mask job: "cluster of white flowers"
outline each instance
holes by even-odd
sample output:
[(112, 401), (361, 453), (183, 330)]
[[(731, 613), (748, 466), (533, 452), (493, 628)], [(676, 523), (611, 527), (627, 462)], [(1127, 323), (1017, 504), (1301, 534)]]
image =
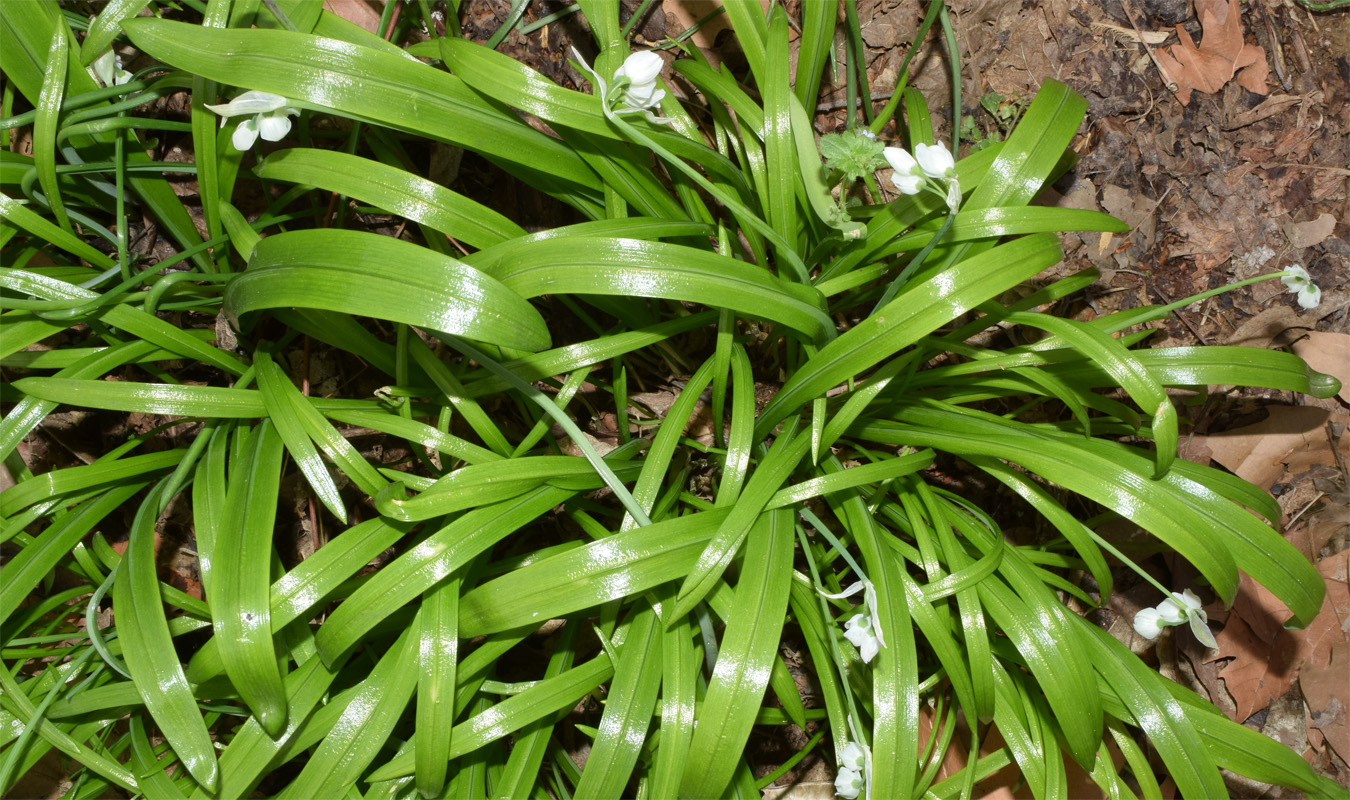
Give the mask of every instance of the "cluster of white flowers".
[(865, 749), (856, 742), (847, 742), (840, 750), (839, 756), (840, 762), (835, 784), (835, 794), (847, 800), (853, 800), (859, 796), (868, 783), (868, 757)]
[(1303, 266), (1296, 264), (1285, 269), (1285, 274), (1281, 281), (1289, 292), (1296, 294), (1298, 303), (1303, 309), (1313, 309), (1319, 304), (1321, 296), (1321, 289), (1312, 282), (1310, 274)]
[(848, 586), (844, 591), (837, 594), (822, 593), (826, 598), (837, 599), (845, 598), (855, 594), (860, 590), (864, 592), (864, 597), (867, 613), (857, 614), (845, 622), (845, 638), (856, 646), (864, 663), (869, 663), (885, 645), (883, 636), (876, 624), (878, 617), (877, 598), (874, 586), (864, 577), (863, 579)]
[(1207, 614), (1203, 611), (1201, 601), (1189, 588), (1183, 593), (1174, 593), (1155, 607), (1142, 610), (1136, 614), (1133, 624), (1135, 632), (1143, 638), (1151, 640), (1156, 638), (1163, 628), (1188, 623), (1192, 632), (1200, 642), (1209, 648), (1218, 648), (1217, 643), (1207, 624)]
[(232, 136), (232, 142), (235, 148), (241, 151), (249, 150), (259, 137), (268, 141), (278, 141), (285, 137), (291, 128), (290, 115), (299, 115), (299, 110), (288, 106), (288, 100), (282, 96), (260, 91), (247, 91), (225, 104), (213, 105), (207, 104), (206, 108), (221, 116), (222, 128), (228, 118), (236, 116), (248, 116), (238, 126)]
[(945, 183), (945, 197), (949, 209), (954, 212), (960, 207), (961, 193), (953, 156), (946, 146), (940, 143), (929, 145), (921, 143), (915, 147), (914, 155), (899, 147), (886, 147), (882, 153), (893, 169), (892, 182), (897, 191), (909, 195), (916, 195), (927, 186), (941, 194)]

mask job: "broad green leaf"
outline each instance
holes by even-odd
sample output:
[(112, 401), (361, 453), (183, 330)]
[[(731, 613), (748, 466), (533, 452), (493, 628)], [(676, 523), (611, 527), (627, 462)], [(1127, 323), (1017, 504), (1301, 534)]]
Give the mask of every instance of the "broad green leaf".
[(142, 503), (132, 524), (124, 565), (117, 576), (113, 591), (114, 609), (118, 616), (118, 630), (124, 658), (146, 707), (190, 774), (202, 786), (214, 794), (219, 782), (219, 771), (213, 744), (179, 662), (163, 609), (156, 572), (154, 544), (155, 511), (158, 507), (159, 492), (153, 491)]
[(286, 727), (286, 695), (273, 641), (269, 594), (269, 568), (285, 450), (281, 436), (270, 420), (264, 420), (250, 436), (246, 456), (230, 476), (223, 515), (215, 538), (210, 601), (213, 608), (213, 626), (228, 676), (269, 735), (278, 736)]
[(822, 395), (831, 388), (883, 361), (965, 311), (1023, 281), (1059, 260), (1061, 254), (1057, 239), (1044, 233), (1015, 240), (960, 263), (944, 273), (927, 280), (914, 280), (881, 312), (867, 318), (819, 350), (789, 380), (764, 409), (756, 424), (756, 438), (766, 435), (775, 425), (807, 402)]
[(476, 248), (485, 248), (526, 234), (518, 225), (488, 208), (440, 185), (411, 173), (382, 163), (335, 151), (301, 148), (291, 148), (271, 154), (254, 169), (261, 178), (312, 186), (369, 203), (386, 211), (421, 223)]
[(514, 250), (489, 271), (494, 278), (526, 298), (548, 293), (602, 294), (620, 296), (656, 297), (699, 303), (714, 308), (729, 308), (743, 314), (769, 319), (792, 328), (819, 342), (828, 339), (833, 329), (818, 291), (779, 280), (762, 269), (719, 255), (674, 244), (615, 238), (566, 238), (533, 243)]
[(690, 747), (681, 784), (681, 794), (694, 797), (723, 796), (739, 763), (768, 681), (769, 669), (781, 635), (792, 572), (793, 534), (791, 513), (781, 509), (762, 515), (749, 534), (744, 566), (737, 585), (734, 605)]
[(258, 309), (299, 306), (388, 319), (517, 349), (535, 351), (549, 347), (549, 333), (541, 317), (528, 303), (498, 281), (447, 256), (389, 237), (357, 231), (327, 230), (302, 230), (270, 236), (257, 245), (247, 271), (230, 282), (224, 295), (224, 311), (233, 318)]
[(517, 120), (498, 113), (474, 95), (460, 78), (433, 69), (415, 60), (348, 42), (282, 30), (211, 29), (158, 19), (137, 18), (124, 21), (123, 28), (133, 43), (155, 58), (218, 82), (271, 93), (338, 112), (356, 119), (412, 132), (479, 152), (515, 169), (518, 174), (546, 188), (566, 184), (585, 189), (599, 188), (594, 173), (566, 146)]

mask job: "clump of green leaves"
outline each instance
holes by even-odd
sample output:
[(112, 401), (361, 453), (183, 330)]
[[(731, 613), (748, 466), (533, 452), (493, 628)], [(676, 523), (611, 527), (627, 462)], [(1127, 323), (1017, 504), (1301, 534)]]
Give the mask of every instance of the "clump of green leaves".
[[(1005, 138), (955, 163), (950, 199), (926, 191), (872, 207), (839, 208), (820, 156), (842, 181), (871, 180), (882, 145), (856, 131), (817, 143), (811, 117), (837, 22), (831, 3), (802, 3), (796, 60), (784, 5), (725, 4), (749, 65), (745, 75), (714, 69), (691, 47), (671, 64), (633, 55), (615, 3), (581, 2), (599, 51), (590, 78), (620, 91), (607, 99), (561, 85), (457, 32), (400, 48), (399, 30), (434, 23), (430, 3), (387, 4), (379, 39), (309, 2), (149, 4), (108, 3), (93, 22), (46, 1), (0, 4), (6, 131), (31, 125), (34, 156), (0, 152), (0, 365), (8, 370), (0, 452), (16, 484), (0, 495), (0, 536), (12, 553), (0, 591), (0, 792), (55, 748), (77, 763), (71, 794), (244, 797), (754, 796), (777, 775), (755, 780), (755, 726), (796, 725), (812, 734), (781, 770), (818, 751), (839, 768), (842, 790), (877, 797), (970, 797), (977, 779), (1014, 764), (1036, 797), (1062, 796), (1067, 755), (1112, 796), (1160, 796), (1158, 763), (1187, 797), (1223, 795), (1220, 767), (1324, 797), (1339, 792), (1284, 746), (1223, 717), (1060, 602), (1105, 603), (1123, 558), (1100, 523), (1125, 518), (1188, 561), (1226, 603), (1245, 570), (1307, 624), (1323, 601), (1318, 573), (1274, 529), (1280, 509), (1268, 495), (1218, 470), (1174, 460), (1181, 421), (1167, 389), (1240, 382), (1330, 397), (1338, 386), (1289, 353), (1241, 348), (1143, 350), (1144, 326), (1199, 298), (1079, 322), (1050, 312), (1096, 278), (1087, 270), (1008, 296), (1062, 258), (1057, 231), (1125, 229), (1101, 212), (1027, 207), (1037, 190), (1067, 172), (1086, 102), (1049, 79)], [(586, 220), (534, 233), (535, 220), (431, 180), (430, 143), (466, 149)], [(18, 445), (63, 406), (116, 422), (134, 412), (170, 421), (71, 465), (25, 462)], [(248, 92), (267, 93), (276, 149), (257, 159), (234, 148), (209, 107)], [(938, 462), (966, 464), (1009, 490), (996, 500), (1042, 518), (1044, 535), (1027, 541), (1002, 530), (997, 510), (948, 488)], [(161, 518), (188, 539), (201, 575), (200, 595), (161, 582)], [(158, 66), (103, 88), (83, 69), (111, 45)], [(129, 199), (177, 254), (151, 263), (131, 246)], [(786, 630), (803, 639), (817, 700), (808, 707), (780, 653)], [(911, 90), (896, 128), (911, 147), (934, 142), (925, 100)], [(997, 729), (1006, 744), (936, 779), (963, 718), (971, 754)], [(180, 136), (191, 167), (149, 156), (146, 134)], [(175, 189), (184, 168), (196, 177), (203, 234)], [(991, 326), (1022, 329), (1006, 348), (976, 335)], [(343, 380), (310, 383), (312, 359), (336, 366)], [(302, 559), (291, 544), (298, 529), (325, 543)], [(163, 119), (156, 100), (181, 94), (183, 119)], [(663, 85), (672, 70), (696, 90), (683, 100)], [(936, 734), (920, 742), (921, 705), (932, 710)], [(583, 769), (566, 743), (591, 740)]]

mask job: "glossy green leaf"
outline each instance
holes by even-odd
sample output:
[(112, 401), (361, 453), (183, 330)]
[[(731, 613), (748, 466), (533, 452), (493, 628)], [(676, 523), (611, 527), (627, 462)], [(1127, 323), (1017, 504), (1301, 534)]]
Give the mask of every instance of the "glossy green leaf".
[(378, 207), (390, 213), (414, 220), (476, 248), (485, 248), (526, 234), (518, 225), (488, 208), (440, 185), (403, 170), (378, 162), (339, 152), (304, 148), (291, 148), (269, 155), (254, 170), (262, 178), (312, 186), (354, 198)]
[(132, 524), (124, 567), (118, 574), (113, 590), (113, 601), (124, 658), (146, 707), (192, 777), (210, 792), (218, 787), (219, 771), (212, 741), (178, 659), (163, 611), (156, 571), (154, 529), (159, 493), (153, 491), (142, 503)]
[(523, 350), (541, 350), (549, 347), (549, 333), (539, 313), (512, 291), (496, 280), (446, 256), (388, 237), (356, 231), (310, 230), (269, 236), (256, 246), (249, 270), (229, 283), (224, 298), (224, 311), (234, 318), (258, 309), (297, 306), (373, 316)]

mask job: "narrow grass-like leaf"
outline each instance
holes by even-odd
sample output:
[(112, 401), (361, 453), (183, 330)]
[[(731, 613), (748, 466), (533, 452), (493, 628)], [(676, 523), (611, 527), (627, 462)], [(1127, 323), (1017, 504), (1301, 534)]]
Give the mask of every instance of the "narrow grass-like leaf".
[(159, 492), (153, 490), (142, 503), (132, 524), (124, 565), (116, 579), (113, 591), (114, 608), (124, 658), (146, 707), (188, 771), (199, 784), (214, 793), (218, 785), (219, 773), (213, 744), (181, 667), (163, 610), (157, 577), (154, 544), (155, 511), (158, 507)]
[(750, 479), (745, 489), (714, 537), (708, 544), (691, 573), (683, 580), (670, 620), (686, 615), (714, 588), (768, 503), (805, 456), (810, 445), (810, 432), (795, 434), (789, 430), (780, 435)]
[(655, 667), (661, 662), (662, 633), (655, 610), (639, 599), (639, 608), (632, 611), (633, 619), (627, 626), (627, 635), (619, 649), (619, 661), (615, 665), (604, 713), (581, 780), (574, 791), (575, 799), (594, 798), (602, 800), (627, 794), (625, 788), (639, 757), (656, 702), (661, 682), (661, 671)]
[(690, 748), (681, 785), (681, 794), (698, 798), (723, 795), (736, 769), (768, 683), (769, 668), (778, 647), (792, 574), (793, 530), (792, 515), (786, 509), (765, 513), (750, 531), (744, 565), (736, 590), (734, 605)]
[(300, 800), (323, 797), (341, 797), (354, 788), (358, 779), (386, 744), (387, 738), (403, 712), (418, 683), (418, 670), (414, 669), (417, 656), (417, 624), (413, 624), (385, 653), (349, 702), (340, 718), (298, 776), (278, 797)]
[[(291, 388), (289, 380), (264, 349), (260, 348), (253, 355), (260, 393), (276, 433), (320, 501), (340, 521), (345, 524), (348, 517), (337, 488), (317, 450), (295, 416), (293, 407), (284, 389)], [(314, 410), (301, 400), (299, 405)]]
[(1163, 759), (1179, 790), (1189, 797), (1221, 797), (1227, 794), (1215, 764), (1198, 733), (1188, 719), (1184, 707), (1167, 692), (1157, 674), (1146, 667), (1136, 658), (1122, 658), (1126, 649), (1103, 631), (1078, 620), (1073, 632), (1094, 652), (1093, 665), (1114, 693), (1129, 709), (1135, 723), (1145, 731)]
[[(329, 663), (356, 643), (376, 624), (486, 549), (574, 494), (572, 490), (541, 487), (518, 498), (476, 509), (461, 516), (383, 568), (342, 604), (329, 618), (316, 637), (319, 652)], [(461, 602), (461, 636), (466, 637), (488, 632), (480, 629), (469, 633), (466, 613), (471, 595)], [(536, 618), (539, 613), (537, 605), (533, 614)]]
[(269, 155), (254, 169), (260, 178), (313, 186), (366, 202), (392, 213), (421, 223), (476, 248), (484, 248), (526, 234), (518, 225), (488, 208), (440, 185), (400, 169), (378, 162), (334, 151), (300, 148), (292, 148)]
[[(613, 675), (613, 667), (608, 655), (602, 652), (591, 661), (536, 684), (525, 691), (507, 698), (457, 726), (452, 736), (452, 747), (448, 757), (453, 759), (474, 751), (560, 709), (571, 707), (579, 699)], [(373, 782), (412, 774), (413, 764), (412, 753), (404, 753), (370, 774), (369, 780)]]
[(252, 310), (297, 306), (373, 316), (518, 349), (536, 351), (549, 347), (549, 333), (541, 317), (527, 302), (495, 280), (445, 255), (388, 237), (358, 231), (308, 230), (274, 235), (257, 244), (248, 271), (231, 281), (224, 296), (224, 311), (235, 318)]
[(37, 113), (33, 130), (34, 159), (39, 181), (58, 224), (63, 228), (70, 230), (70, 224), (57, 179), (55, 162), (57, 129), (62, 102), (66, 91), (67, 65), (71, 50), (70, 31), (63, 19), (53, 26), (53, 34), (46, 58), (46, 71), (37, 105)]
[[(322, 548), (273, 583), (271, 589), (270, 610), (274, 635), (280, 633), (282, 629), (325, 600), (346, 580), (354, 575), (380, 553), (395, 545), (413, 526), (403, 523), (393, 523), (377, 518), (352, 526), (330, 545)], [(194, 656), (188, 665), (187, 676), (195, 683), (199, 684), (225, 672), (219, 641), (212, 637)]]
[(547, 608), (555, 617), (644, 591), (687, 573), (707, 541), (726, 517), (726, 511), (716, 510), (655, 522), (649, 526), (615, 534), (587, 545), (537, 561), (491, 581), (466, 594), (461, 605), (461, 636), (474, 636), (517, 627), (540, 620), (540, 609)]
[(277, 736), (286, 727), (286, 695), (273, 641), (267, 566), (271, 560), (273, 531), (285, 448), (276, 426), (266, 419), (251, 436), (242, 470), (232, 472), (223, 517), (216, 537), (212, 587), (213, 625), (229, 677), (269, 735)]
[(85, 534), (116, 508), (128, 500), (148, 484), (141, 482), (133, 482), (114, 486), (81, 504), (54, 523), (14, 555), (5, 566), (5, 579), (0, 588), (0, 622), (7, 621), (39, 581), (53, 570)]
[(132, 481), (176, 466), (187, 450), (172, 450), (164, 452), (143, 454), (115, 459), (104, 458), (90, 465), (61, 469), (30, 478), (0, 494), (0, 515), (9, 516), (33, 503), (96, 486)]
[(771, 319), (821, 342), (828, 338), (834, 328), (823, 310), (823, 300), (813, 288), (794, 286), (746, 263), (676, 244), (623, 239), (569, 238), (533, 243), (514, 250), (490, 271), (491, 275), (526, 298), (548, 293), (600, 294), (622, 296), (656, 297), (700, 303), (713, 308), (730, 308), (742, 314)]
[(455, 575), (425, 593), (419, 615), (417, 634), (418, 682), (415, 718), (418, 737), (414, 748), (416, 787), (426, 798), (439, 795), (445, 785), (453, 725), (456, 716), (455, 701), (456, 671), (458, 660), (458, 608), (463, 576)]
[(822, 348), (795, 373), (761, 413), (756, 425), (756, 437), (767, 435), (775, 425), (811, 399), (823, 395), (829, 389), (879, 363), (961, 313), (1011, 287), (1058, 261), (1062, 252), (1053, 236), (1042, 234), (1015, 240), (957, 265), (930, 280), (912, 282), (881, 312), (871, 316)]
[(164, 20), (138, 18), (124, 21), (123, 29), (137, 46), (158, 59), (222, 83), (259, 90), (333, 109), (353, 118), (418, 133), (473, 150), (515, 167), (517, 172), (544, 186), (555, 186), (560, 182), (590, 189), (599, 188), (594, 174), (568, 147), (517, 120), (501, 115), (473, 95), (461, 79), (430, 68), (413, 59), (346, 42), (281, 30), (215, 30)]

